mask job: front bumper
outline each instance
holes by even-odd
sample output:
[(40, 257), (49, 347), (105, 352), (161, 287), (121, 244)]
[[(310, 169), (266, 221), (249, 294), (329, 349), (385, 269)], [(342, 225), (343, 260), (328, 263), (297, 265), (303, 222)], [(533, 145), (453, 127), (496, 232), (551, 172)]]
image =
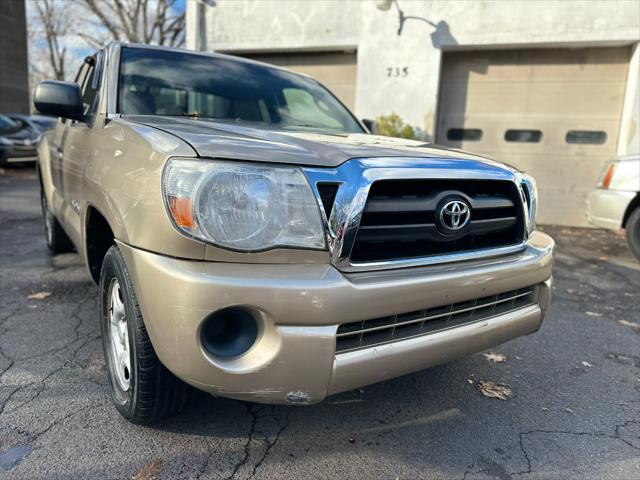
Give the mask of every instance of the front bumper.
[(629, 204), (636, 195), (636, 192), (618, 190), (596, 189), (590, 192), (586, 200), (586, 215), (589, 222), (594, 225), (599, 227), (613, 230), (617, 230), (621, 228), (624, 215)]
[(26, 162), (37, 161), (37, 146), (35, 145), (24, 146), (20, 145), (6, 146), (0, 146), (0, 163)]
[[(508, 256), (464, 263), (345, 275), (329, 265), (240, 264), (190, 261), (166, 257), (119, 244), (131, 275), (148, 332), (159, 358), (174, 374), (198, 388), (222, 396), (267, 403), (316, 403), (329, 395), (412, 372), (488, 348), (522, 335), (534, 332), (540, 327), (549, 301), (554, 243), (546, 234), (535, 232), (522, 252)], [(540, 287), (537, 303), (518, 310), (447, 330), (354, 351), (336, 354), (336, 332), (340, 324), (465, 301), (533, 285)], [(245, 354), (233, 359), (214, 358), (203, 350), (199, 338), (200, 324), (210, 313), (231, 306), (242, 306), (259, 311), (259, 336), (254, 346)]]

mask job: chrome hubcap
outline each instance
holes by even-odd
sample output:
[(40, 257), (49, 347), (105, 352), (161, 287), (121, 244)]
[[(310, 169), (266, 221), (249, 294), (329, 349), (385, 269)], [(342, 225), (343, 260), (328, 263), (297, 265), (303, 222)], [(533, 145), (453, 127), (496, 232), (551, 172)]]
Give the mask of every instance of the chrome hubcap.
[(109, 290), (109, 335), (111, 354), (111, 369), (114, 374), (119, 386), (123, 391), (127, 391), (130, 386), (130, 357), (128, 336), (127, 319), (121, 289), (118, 280), (114, 278), (111, 282)]

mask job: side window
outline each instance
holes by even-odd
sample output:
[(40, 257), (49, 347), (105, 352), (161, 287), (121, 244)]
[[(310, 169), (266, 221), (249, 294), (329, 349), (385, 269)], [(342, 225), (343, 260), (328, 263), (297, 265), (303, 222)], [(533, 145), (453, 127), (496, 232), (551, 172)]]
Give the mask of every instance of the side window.
[(83, 62), (78, 71), (74, 80), (77, 83), (82, 87), (82, 82), (86, 74), (86, 71), (88, 67), (87, 63)]
[(82, 90), (82, 99), (84, 107), (84, 113), (91, 120), (98, 110), (99, 97), (98, 93), (100, 88), (101, 64), (102, 57), (101, 53), (98, 53), (95, 58), (94, 62), (91, 64), (87, 64), (88, 68), (88, 71), (81, 86)]

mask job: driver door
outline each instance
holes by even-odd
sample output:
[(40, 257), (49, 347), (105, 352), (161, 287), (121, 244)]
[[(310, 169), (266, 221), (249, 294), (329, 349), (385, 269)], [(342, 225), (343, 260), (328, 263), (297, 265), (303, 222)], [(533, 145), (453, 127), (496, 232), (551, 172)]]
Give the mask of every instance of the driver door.
[(101, 53), (84, 61), (88, 65), (79, 81), (81, 88), (85, 116), (84, 121), (67, 121), (66, 129), (61, 146), (62, 150), (62, 163), (61, 167), (62, 189), (66, 204), (64, 219), (67, 233), (76, 245), (80, 245), (82, 241), (82, 218), (81, 220), (84, 170), (87, 163), (95, 153), (95, 122), (99, 102), (100, 76), (100, 67)]

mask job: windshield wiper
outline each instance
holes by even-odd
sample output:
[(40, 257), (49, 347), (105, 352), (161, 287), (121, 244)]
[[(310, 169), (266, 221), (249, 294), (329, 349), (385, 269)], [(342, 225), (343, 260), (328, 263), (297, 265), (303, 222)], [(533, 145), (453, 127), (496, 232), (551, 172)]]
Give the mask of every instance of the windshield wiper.
[(301, 123), (282, 123), (281, 126), (285, 128), (290, 127), (298, 127), (311, 128), (315, 128), (319, 129), (323, 127), (317, 125)]
[(179, 113), (165, 113), (159, 114), (157, 113), (152, 115), (159, 116), (166, 116), (175, 117), (180, 116), (192, 118), (213, 118), (215, 117), (211, 117), (203, 116), (197, 112), (183, 112)]

